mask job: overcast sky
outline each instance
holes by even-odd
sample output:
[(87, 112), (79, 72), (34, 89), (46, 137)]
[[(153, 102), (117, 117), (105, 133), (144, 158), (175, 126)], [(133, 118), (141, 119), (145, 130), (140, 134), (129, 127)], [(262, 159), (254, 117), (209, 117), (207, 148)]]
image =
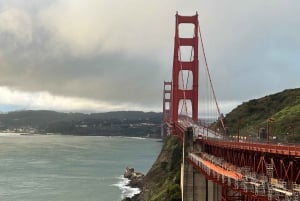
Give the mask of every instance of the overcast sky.
[(177, 10), (181, 15), (193, 15), (198, 12), (207, 57), (217, 97), (222, 111), (226, 113), (239, 104), (250, 99), (256, 98), (288, 88), (296, 88), (300, 86), (300, 0), (283, 1), (279, 0), (253, 0), (249, 1), (231, 0), (224, 1), (216, 0), (192, 0), (188, 1), (170, 0), (28, 0), (0, 0), (0, 111), (27, 109), (48, 109), (62, 111), (98, 112), (116, 110), (130, 110), (161, 111), (163, 81), (171, 79), (174, 39), (175, 14)]

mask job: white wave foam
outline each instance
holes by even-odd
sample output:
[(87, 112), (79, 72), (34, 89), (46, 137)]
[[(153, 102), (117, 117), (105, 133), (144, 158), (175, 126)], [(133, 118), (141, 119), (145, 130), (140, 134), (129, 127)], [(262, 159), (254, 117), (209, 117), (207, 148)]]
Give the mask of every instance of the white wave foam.
[(116, 137), (128, 139), (136, 139), (143, 140), (150, 139), (152, 138), (142, 137), (135, 137), (121, 136), (108, 136), (111, 137)]
[(12, 133), (6, 132), (4, 133), (0, 132), (0, 136), (3, 137), (1, 136), (5, 137), (18, 136), (22, 135), (20, 134), (22, 133)]
[(121, 198), (122, 199), (126, 198), (127, 197), (131, 198), (135, 195), (139, 193), (140, 193), (140, 189), (138, 188), (133, 188), (129, 186), (128, 187), (129, 181), (129, 179), (123, 177), (123, 176), (122, 174), (119, 178), (118, 176), (119, 182), (117, 184), (113, 184), (112, 186), (116, 186), (117, 187), (122, 191)]
[(127, 138), (135, 139), (144, 140), (148, 138), (143, 137), (128, 137)]

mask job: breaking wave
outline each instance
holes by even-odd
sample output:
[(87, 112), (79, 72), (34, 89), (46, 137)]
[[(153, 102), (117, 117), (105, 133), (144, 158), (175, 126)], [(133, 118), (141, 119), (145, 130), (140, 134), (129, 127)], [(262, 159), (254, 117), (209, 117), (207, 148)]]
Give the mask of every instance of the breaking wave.
[(121, 199), (123, 199), (127, 197), (131, 198), (135, 195), (139, 193), (140, 193), (140, 189), (138, 188), (133, 188), (129, 186), (128, 187), (129, 181), (129, 179), (123, 177), (123, 176), (122, 174), (119, 178), (118, 176), (119, 182), (117, 183), (112, 185), (112, 186), (116, 186), (117, 187), (121, 190), (122, 194), (121, 195)]

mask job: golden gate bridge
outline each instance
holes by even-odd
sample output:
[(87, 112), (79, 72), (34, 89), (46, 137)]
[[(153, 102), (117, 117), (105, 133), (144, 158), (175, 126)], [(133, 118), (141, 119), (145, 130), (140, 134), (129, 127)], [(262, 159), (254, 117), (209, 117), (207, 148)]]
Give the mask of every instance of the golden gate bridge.
[[(165, 81), (163, 91), (163, 128), (162, 137), (169, 135), (176, 136), (181, 141), (184, 148), (182, 170), (181, 177), (182, 201), (210, 201), (215, 200), (220, 201), (296, 201), (300, 200), (300, 147), (296, 145), (283, 145), (268, 141), (251, 141), (229, 138), (226, 133), (226, 129), (223, 120), (223, 116), (220, 111), (212, 82), (204, 49), (203, 41), (198, 20), (198, 14), (191, 16), (182, 16), (176, 13), (173, 65), (172, 74), (172, 81)], [(206, 75), (208, 93), (203, 96), (209, 96), (207, 103), (211, 101), (214, 108), (206, 104), (201, 104), (197, 95), (203, 95), (204, 90), (199, 90), (199, 63), (203, 62), (204, 72), (201, 76)], [(203, 121), (198, 119), (199, 114), (198, 109), (203, 110), (205, 107), (215, 111), (205, 113), (206, 117), (211, 117), (211, 113), (215, 114), (216, 120), (220, 126), (217, 130), (213, 130)], [(183, 37), (181, 33), (183, 25), (189, 25), (191, 37)], [(188, 55), (184, 59), (183, 54)], [(202, 60), (198, 59), (201, 54)], [(201, 108), (198, 108), (199, 101)], [(200, 43), (200, 51), (198, 48)]]

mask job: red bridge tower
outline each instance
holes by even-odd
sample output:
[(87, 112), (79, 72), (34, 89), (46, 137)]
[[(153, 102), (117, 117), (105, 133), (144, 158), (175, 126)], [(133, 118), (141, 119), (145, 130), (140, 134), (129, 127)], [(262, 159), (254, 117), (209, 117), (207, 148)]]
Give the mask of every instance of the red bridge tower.
[[(197, 123), (198, 119), (198, 62), (199, 64), (198, 57), (198, 14), (191, 16), (180, 16), (177, 12), (176, 17), (175, 37), (174, 46), (173, 68), (172, 81), (172, 88), (171, 111), (171, 122), (174, 123), (178, 121), (179, 106), (179, 102), (182, 100), (186, 101), (190, 99), (192, 108), (192, 120)], [(191, 38), (181, 38), (179, 35), (179, 26), (181, 23), (194, 24), (194, 36)], [(192, 89), (180, 88), (179, 84), (180, 80), (180, 73), (184, 73), (181, 71), (187, 71), (192, 74), (193, 79), (192, 82)], [(190, 46), (193, 51), (193, 58), (189, 61), (182, 61), (181, 57), (180, 46)]]

